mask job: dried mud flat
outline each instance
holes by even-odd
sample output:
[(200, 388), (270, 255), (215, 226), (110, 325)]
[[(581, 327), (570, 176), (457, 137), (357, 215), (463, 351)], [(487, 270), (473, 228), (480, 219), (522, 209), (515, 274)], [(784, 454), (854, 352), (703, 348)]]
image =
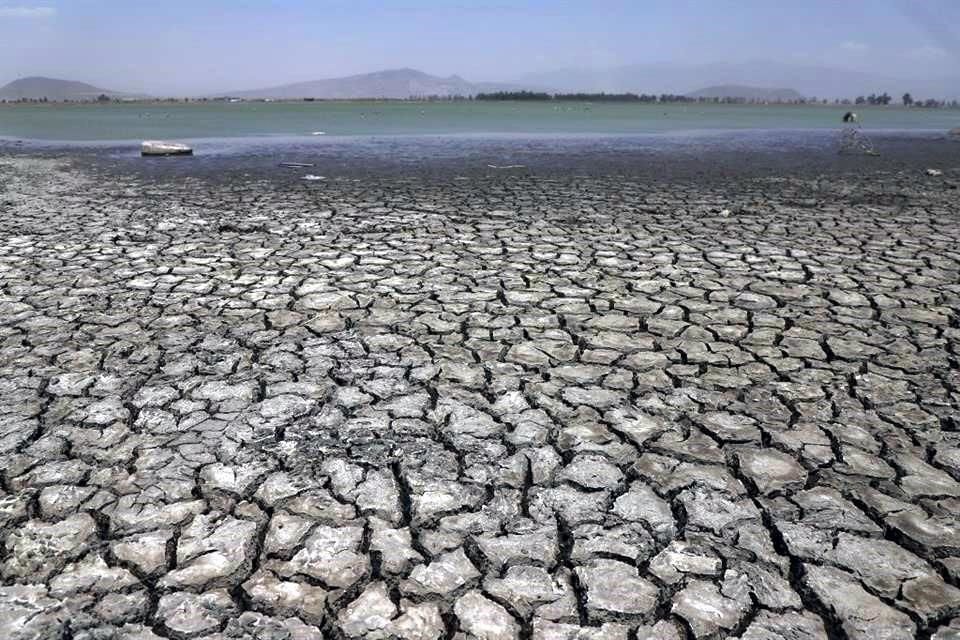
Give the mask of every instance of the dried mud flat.
[(292, 186), (266, 180), (226, 182), (101, 179), (47, 159), (0, 159), (0, 637), (7, 639), (337, 639), (620, 640), (730, 638), (761, 640), (960, 638), (960, 203), (956, 172), (933, 178), (915, 172), (815, 179), (746, 179), (725, 185), (655, 184), (621, 178), (475, 177), (464, 180), (336, 180)]

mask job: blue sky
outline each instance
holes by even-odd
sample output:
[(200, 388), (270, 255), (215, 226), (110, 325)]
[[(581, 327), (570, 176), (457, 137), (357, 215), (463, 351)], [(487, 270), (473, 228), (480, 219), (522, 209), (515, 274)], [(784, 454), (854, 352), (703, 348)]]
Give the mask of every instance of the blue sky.
[(687, 64), (765, 60), (832, 66), (906, 77), (936, 77), (960, 70), (960, 0), (692, 0), (648, 1), (642, 0), (449, 2), (418, 0), (385, 1), (263, 0), (0, 0), (0, 84), (24, 75), (47, 75), (88, 81), (111, 89), (160, 93), (184, 93), (229, 90), (352, 74), (387, 68), (412, 67), (440, 75), (459, 74), (470, 80), (513, 80), (525, 73), (567, 68), (601, 68), (647, 62)]

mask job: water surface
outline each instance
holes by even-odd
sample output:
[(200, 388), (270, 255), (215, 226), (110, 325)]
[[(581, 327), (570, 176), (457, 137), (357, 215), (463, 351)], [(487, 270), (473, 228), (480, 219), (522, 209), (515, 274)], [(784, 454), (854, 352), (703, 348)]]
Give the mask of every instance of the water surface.
[[(599, 103), (573, 102), (470, 102), (442, 103), (358, 101), (352, 102), (280, 103), (225, 103), (0, 105), (0, 137), (45, 141), (124, 141), (154, 138), (163, 139), (242, 138), (263, 136), (308, 137), (319, 131), (328, 136), (399, 136), (520, 134), (571, 135), (691, 134), (725, 130), (819, 130), (839, 128), (842, 116), (851, 107), (837, 106), (734, 105)], [(870, 107), (857, 109), (867, 130), (943, 131), (960, 125), (960, 111)]]

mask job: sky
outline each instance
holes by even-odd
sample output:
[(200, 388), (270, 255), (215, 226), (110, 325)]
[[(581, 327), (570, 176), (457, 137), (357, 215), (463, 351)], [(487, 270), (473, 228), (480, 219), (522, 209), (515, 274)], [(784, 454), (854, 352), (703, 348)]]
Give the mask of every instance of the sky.
[(410, 66), (437, 75), (458, 74), (472, 81), (515, 81), (526, 73), (568, 69), (598, 69), (655, 62), (688, 65), (766, 60), (803, 65), (821, 65), (908, 78), (956, 75), (960, 65), (960, 0), (502, 0), (450, 2), (431, 0), (0, 0), (0, 85), (22, 76), (39, 75), (84, 81), (112, 90), (161, 95), (183, 95), (244, 89)]

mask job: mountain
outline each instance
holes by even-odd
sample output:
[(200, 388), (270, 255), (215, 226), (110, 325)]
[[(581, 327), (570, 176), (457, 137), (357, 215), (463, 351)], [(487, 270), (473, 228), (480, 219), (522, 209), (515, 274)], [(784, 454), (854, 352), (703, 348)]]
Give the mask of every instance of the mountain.
[(769, 61), (688, 65), (664, 63), (639, 64), (605, 69), (569, 69), (524, 75), (517, 80), (522, 83), (552, 86), (563, 91), (591, 91), (686, 94), (699, 88), (727, 85), (790, 87), (804, 96), (826, 98), (848, 98), (886, 91), (895, 96), (906, 90), (917, 96), (953, 99), (960, 98), (960, 78), (899, 78), (876, 74), (835, 68), (799, 65)]
[(740, 98), (748, 100), (776, 102), (786, 102), (799, 100), (804, 97), (798, 92), (792, 89), (755, 87), (742, 85), (721, 85), (703, 88), (686, 95), (693, 98)]
[(265, 98), (286, 99), (312, 98), (321, 99), (344, 99), (381, 98), (402, 99), (421, 96), (469, 96), (481, 92), (514, 89), (514, 85), (487, 83), (471, 83), (456, 75), (445, 78), (431, 75), (414, 69), (394, 69), (345, 77), (289, 84), (261, 89), (239, 91), (226, 94), (232, 97), (259, 99)]
[(39, 99), (46, 98), (51, 101), (75, 100), (73, 101), (94, 100), (99, 96), (104, 94), (113, 97), (124, 95), (120, 93), (100, 88), (86, 83), (66, 80), (42, 77), (26, 77), (14, 81), (0, 88), (0, 99), (13, 100), (22, 99)]

